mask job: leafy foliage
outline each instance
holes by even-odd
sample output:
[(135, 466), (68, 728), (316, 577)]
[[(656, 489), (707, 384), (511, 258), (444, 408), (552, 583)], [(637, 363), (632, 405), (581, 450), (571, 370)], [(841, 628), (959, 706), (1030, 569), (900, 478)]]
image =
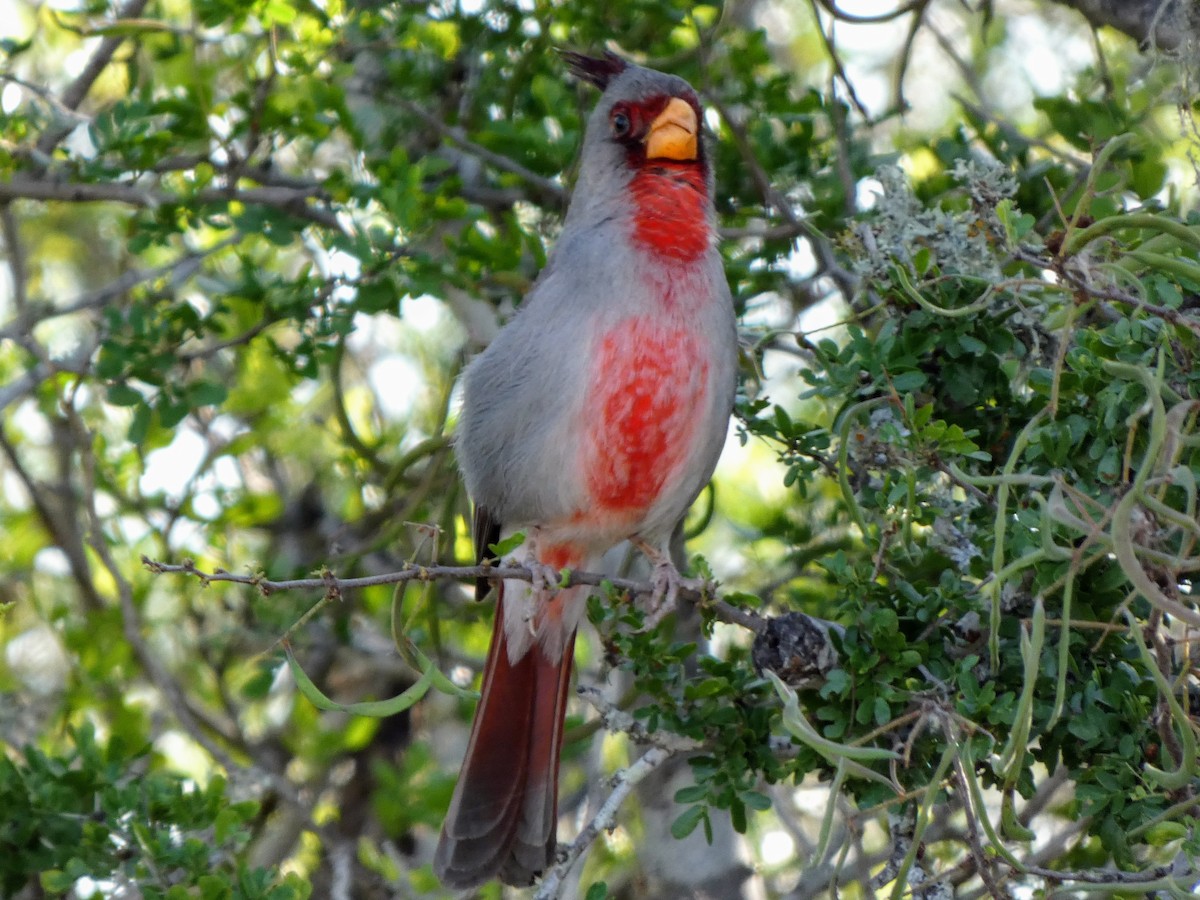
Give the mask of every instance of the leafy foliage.
[(92, 883), (95, 897), (136, 884), (144, 897), (165, 899), (193, 897), (257, 900), (305, 900), (310, 887), (296, 874), (279, 876), (235, 862), (258, 812), (257, 802), (231, 802), (221, 778), (214, 778), (207, 787), (190, 789), (167, 773), (150, 769), (146, 751), (129, 752), (118, 737), (99, 747), (90, 725), (71, 730), (72, 749), (65, 756), (49, 756), (29, 746), (19, 764), (0, 758), (0, 796), (7, 814), (1, 835), (8, 852), (0, 865), (0, 887), (8, 897), (35, 878), (47, 895), (66, 895), (82, 881)]
[[(619, 595), (594, 600), (579, 657), (585, 682), (611, 684), (629, 735), (568, 746), (563, 771), (564, 820), (578, 821), (588, 790), (636, 758), (641, 737), (689, 746), (686, 780), (643, 787), (640, 816), (625, 815), (582, 870), (588, 897), (647, 895), (661, 876), (638, 853), (739, 866), (732, 831), (749, 836), (767, 895), (820, 895), (842, 884), (916, 892), (1099, 889), (1187, 894), (1197, 875), (1195, 602), (1200, 221), (1179, 128), (1197, 108), (1178, 67), (1103, 38), (1104, 58), (1029, 102), (992, 90), (1022, 64), (1018, 21), (960, 20), (974, 45), (955, 62), (971, 74), (951, 115), (866, 117), (844, 67), (822, 82), (839, 30), (776, 4), (323, 3), (132, 0), (65, 11), (18, 4), (20, 39), (4, 41), (0, 214), (9, 289), (0, 302), (0, 646), (0, 721), (10, 745), (0, 759), (0, 893), (16, 896), (302, 897), (439, 895), (427, 863), (471, 706), (463, 689), (486, 652), (489, 613), (448, 580), (339, 590), (333, 579), (470, 560), (466, 503), (452, 465), (453, 382), (464, 359), (491, 337), (544, 264), (568, 198), (589, 91), (566, 81), (554, 48), (619, 48), (692, 81), (708, 106), (723, 254), (747, 340), (737, 429), (709, 511), (691, 529), (724, 584), (720, 598), (655, 630)], [(835, 662), (818, 681), (789, 686), (754, 668), (747, 622), (795, 611), (823, 619)], [(246, 589), (155, 574), (143, 558), (249, 574)], [(268, 587), (316, 571), (318, 595)], [(952, 66), (917, 49), (910, 77)], [(765, 852), (773, 832), (792, 840), (782, 858)]]

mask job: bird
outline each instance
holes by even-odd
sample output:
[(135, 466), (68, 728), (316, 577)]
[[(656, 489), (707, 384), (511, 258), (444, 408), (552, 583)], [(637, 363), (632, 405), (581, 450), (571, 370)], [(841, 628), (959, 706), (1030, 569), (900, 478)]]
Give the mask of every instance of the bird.
[(738, 355), (735, 309), (717, 244), (712, 165), (702, 132), (703, 112), (697, 92), (682, 78), (639, 66), (607, 50), (602, 57), (562, 52), (571, 73), (602, 91), (586, 123), (577, 178), (563, 227), (544, 268), (512, 318), (464, 371), (455, 445), (459, 467), (474, 508), (473, 534), (479, 559), (494, 557), (488, 547), (520, 531), (518, 560), (529, 566), (533, 580), (500, 580), (492, 636), (465, 756), (434, 855), (434, 872), (448, 888), (472, 888), (495, 878), (512, 886), (528, 886), (553, 863), (556, 845), (559, 760), (576, 633), (591, 589), (585, 586), (558, 587), (561, 569), (596, 570), (606, 552), (627, 539), (652, 560), (656, 588), (669, 594), (683, 581), (668, 555), (671, 532), (712, 476), (723, 446), (735, 397)]

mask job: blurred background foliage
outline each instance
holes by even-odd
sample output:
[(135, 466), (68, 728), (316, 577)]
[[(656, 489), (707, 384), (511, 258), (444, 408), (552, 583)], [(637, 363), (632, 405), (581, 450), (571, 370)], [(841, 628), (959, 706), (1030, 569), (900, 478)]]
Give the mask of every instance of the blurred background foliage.
[[(1190, 895), (1198, 870), (1196, 601), (1200, 294), (1195, 4), (916, 1), (896, 4), (731, 0), (723, 6), (632, 0), (601, 4), (127, 0), (126, 4), (5, 2), (0, 73), (0, 649), (0, 895), (7, 897), (443, 897), (427, 865), (464, 742), (473, 703), (448, 690), (384, 719), (319, 708), (299, 693), (282, 641), (319, 689), (340, 704), (393, 697), (418, 681), (401, 633), (460, 685), (469, 685), (485, 654), (491, 612), (453, 579), (411, 588), (269, 591), (150, 571), (143, 559), (270, 578), (382, 575), (409, 564), (470, 564), (466, 501), (453, 469), (454, 377), (514, 309), (544, 262), (566, 207), (591, 90), (567, 80), (555, 48), (610, 49), (691, 80), (707, 106), (724, 255), (745, 338), (742, 388), (727, 455), (689, 530), (726, 600), (644, 634), (627, 603), (594, 602), (579, 675), (634, 718), (605, 731), (590, 708), (573, 709), (561, 791), (565, 843), (611, 789), (607, 776), (638, 758), (641, 729), (670, 731), (699, 743), (649, 778), (557, 895), (596, 897), (904, 896)], [(826, 642), (811, 660), (786, 653), (798, 627)]]

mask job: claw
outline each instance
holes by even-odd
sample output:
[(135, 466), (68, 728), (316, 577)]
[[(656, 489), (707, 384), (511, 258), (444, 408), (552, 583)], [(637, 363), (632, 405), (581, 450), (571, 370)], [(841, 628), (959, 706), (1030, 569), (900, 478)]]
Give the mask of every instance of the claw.
[(532, 583), (534, 591), (539, 598), (545, 598), (547, 594), (557, 591), (561, 576), (560, 571), (553, 566), (542, 563), (536, 560), (531, 559), (525, 561), (525, 565), (530, 569), (532, 577)]
[(702, 579), (688, 578), (680, 573), (667, 554), (636, 536), (629, 540), (655, 567), (650, 580), (652, 590), (644, 626), (644, 630), (653, 630), (675, 607), (681, 589), (702, 592), (706, 585)]
[(533, 528), (529, 533), (517, 559), (518, 563), (528, 568), (531, 574), (532, 593), (540, 602), (551, 599), (558, 590), (562, 575), (561, 571), (554, 566), (542, 562), (539, 558), (539, 529)]
[(524, 567), (530, 572), (530, 589), (528, 593), (517, 592), (509, 597), (506, 612), (511, 621), (518, 619), (523, 622), (531, 638), (538, 640), (545, 636), (542, 631), (546, 614), (554, 609), (563, 575), (558, 567), (540, 561), (540, 530), (534, 526), (527, 534), (525, 541), (507, 562)]

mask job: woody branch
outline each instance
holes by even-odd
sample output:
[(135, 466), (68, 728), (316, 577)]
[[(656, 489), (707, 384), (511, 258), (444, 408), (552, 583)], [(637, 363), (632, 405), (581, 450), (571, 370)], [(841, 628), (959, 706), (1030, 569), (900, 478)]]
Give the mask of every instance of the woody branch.
[[(347, 590), (415, 581), (427, 582), (436, 580), (488, 578), (533, 581), (533, 574), (527, 567), (504, 564), (465, 566), (427, 565), (408, 564), (396, 571), (376, 575), (340, 579), (327, 570), (316, 577), (273, 581), (260, 574), (240, 575), (218, 568), (209, 572), (200, 570), (190, 558), (176, 564), (161, 562), (142, 555), (142, 564), (154, 574), (182, 574), (195, 577), (205, 585), (216, 582), (234, 583), (253, 587), (265, 596), (279, 591), (320, 589), (335, 597)], [(767, 620), (751, 611), (738, 608), (715, 597), (716, 584), (709, 582), (702, 591), (680, 588), (679, 597), (711, 608), (718, 620), (746, 628), (757, 635), (767, 628)], [(656, 590), (650, 582), (576, 570), (565, 570), (559, 587), (582, 585), (598, 586), (609, 585), (632, 596), (649, 596)]]

